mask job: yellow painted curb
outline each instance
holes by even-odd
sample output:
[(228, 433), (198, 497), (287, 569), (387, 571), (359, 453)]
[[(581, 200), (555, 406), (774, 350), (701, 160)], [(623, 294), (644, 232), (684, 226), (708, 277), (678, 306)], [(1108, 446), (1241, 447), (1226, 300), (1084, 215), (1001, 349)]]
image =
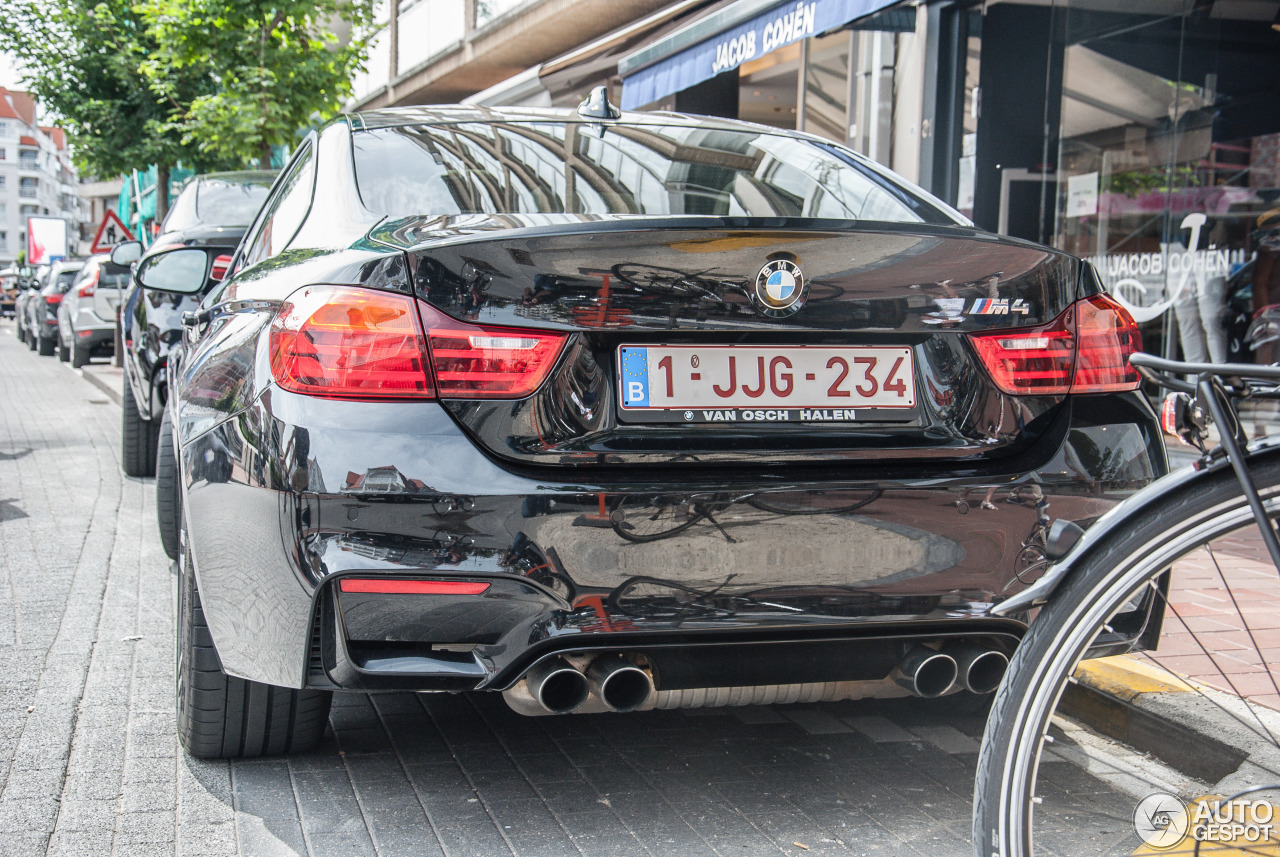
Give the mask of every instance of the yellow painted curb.
[(1083, 685), (1127, 701), (1132, 701), (1141, 694), (1161, 692), (1184, 692), (1197, 690), (1194, 686), (1170, 672), (1137, 660), (1126, 655), (1087, 660), (1081, 663), (1075, 673), (1076, 679)]

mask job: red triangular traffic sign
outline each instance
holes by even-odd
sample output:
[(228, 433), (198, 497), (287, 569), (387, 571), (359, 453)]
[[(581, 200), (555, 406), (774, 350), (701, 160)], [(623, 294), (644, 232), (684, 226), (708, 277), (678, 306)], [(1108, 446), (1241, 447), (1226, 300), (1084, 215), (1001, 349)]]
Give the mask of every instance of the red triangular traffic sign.
[(108, 209), (95, 234), (90, 250), (91, 254), (108, 253), (117, 244), (124, 241), (136, 240), (114, 211)]

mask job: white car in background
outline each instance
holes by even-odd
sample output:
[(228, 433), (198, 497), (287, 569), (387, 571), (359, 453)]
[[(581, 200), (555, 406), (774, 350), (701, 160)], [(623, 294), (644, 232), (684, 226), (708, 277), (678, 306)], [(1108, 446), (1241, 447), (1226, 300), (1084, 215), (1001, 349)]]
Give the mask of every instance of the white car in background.
[(59, 359), (77, 368), (86, 364), (94, 356), (108, 356), (114, 353), (117, 308), (120, 304), (130, 276), (129, 268), (112, 264), (107, 253), (90, 257), (64, 297), (59, 307), (57, 348)]

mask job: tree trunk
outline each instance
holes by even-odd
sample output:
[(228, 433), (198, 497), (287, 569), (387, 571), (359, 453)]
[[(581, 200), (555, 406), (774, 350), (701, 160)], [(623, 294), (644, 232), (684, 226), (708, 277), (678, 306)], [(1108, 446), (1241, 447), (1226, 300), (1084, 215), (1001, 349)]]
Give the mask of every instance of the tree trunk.
[(271, 162), (272, 152), (270, 144), (263, 143), (259, 161), (260, 170), (270, 170), (272, 167)]
[(156, 168), (156, 207), (155, 222), (160, 223), (164, 220), (169, 208), (170, 165), (159, 163)]

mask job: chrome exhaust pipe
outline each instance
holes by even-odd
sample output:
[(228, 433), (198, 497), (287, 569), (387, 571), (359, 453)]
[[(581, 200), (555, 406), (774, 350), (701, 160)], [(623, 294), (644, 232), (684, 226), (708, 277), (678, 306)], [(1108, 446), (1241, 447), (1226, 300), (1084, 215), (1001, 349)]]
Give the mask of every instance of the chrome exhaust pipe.
[(956, 660), (959, 682), (964, 689), (972, 693), (982, 695), (992, 693), (998, 688), (1010, 661), (1003, 652), (972, 642), (967, 641), (946, 646), (943, 650)]
[(645, 704), (654, 690), (652, 680), (648, 673), (622, 655), (603, 655), (594, 659), (587, 670), (586, 677), (591, 690), (611, 712), (626, 712), (637, 710)]
[(587, 678), (561, 657), (554, 657), (540, 662), (529, 671), (525, 678), (530, 695), (547, 711), (557, 714), (571, 713), (580, 707), (588, 698), (589, 690)]
[(958, 676), (958, 666), (956, 660), (946, 653), (923, 646), (916, 646), (903, 659), (895, 669), (892, 677), (898, 684), (917, 696), (924, 698), (935, 698), (946, 694), (954, 685)]

